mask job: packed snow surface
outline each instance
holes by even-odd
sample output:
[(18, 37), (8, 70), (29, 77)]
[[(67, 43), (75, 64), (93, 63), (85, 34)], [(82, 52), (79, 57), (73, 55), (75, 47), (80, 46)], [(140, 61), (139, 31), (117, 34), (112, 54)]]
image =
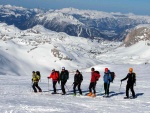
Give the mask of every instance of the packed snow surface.
[[(97, 89), (97, 95), (95, 98), (84, 96), (84, 95), (88, 93), (88, 88), (90, 80), (90, 68), (85, 70), (81, 70), (83, 74), (84, 79), (81, 87), (83, 92), (83, 96), (77, 96), (73, 96), (72, 87), (74, 73), (70, 73), (70, 77), (66, 85), (67, 95), (63, 95), (59, 94), (53, 95), (51, 94), (52, 90), (52, 85), (51, 80), (49, 81), (50, 85), (50, 90), (48, 93), (48, 84), (47, 75), (42, 74), (42, 79), (39, 85), (43, 90), (43, 92), (35, 94), (32, 90), (31, 85), (31, 74), (25, 77), (23, 72), (21, 76), (4, 75), (0, 75), (0, 81), (1, 85), (0, 92), (0, 112), (3, 113), (78, 113), (76, 112), (83, 113), (129, 113), (133, 112), (138, 113), (149, 113), (150, 105), (150, 98), (149, 100), (150, 95), (149, 90), (150, 86), (150, 82), (148, 82), (149, 76), (150, 70), (149, 72), (150, 65), (98, 65), (94, 67), (101, 72), (101, 77), (97, 84), (96, 91)], [(124, 78), (128, 72), (128, 67), (133, 67), (134, 71), (136, 72), (137, 82), (135, 89), (136, 94), (137, 98), (135, 99), (122, 99), (125, 95), (125, 91), (126, 81), (123, 82), (120, 90), (120, 79)], [(104, 91), (102, 90), (103, 82), (102, 80), (103, 76), (103, 71), (105, 67), (109, 67), (111, 71), (115, 71), (116, 75), (114, 82), (110, 86), (110, 98), (104, 98), (103, 95)], [(61, 92), (59, 83), (57, 85), (58, 92), (62, 93)]]

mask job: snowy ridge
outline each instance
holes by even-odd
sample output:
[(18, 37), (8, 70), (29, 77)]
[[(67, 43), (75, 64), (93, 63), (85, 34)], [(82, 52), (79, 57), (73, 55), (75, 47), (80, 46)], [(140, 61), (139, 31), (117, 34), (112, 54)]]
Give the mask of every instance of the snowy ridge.
[[(28, 9), (23, 7), (19, 7), (19, 6), (12, 6), (12, 5), (0, 5), (0, 11), (1, 11), (1, 15), (3, 13), (3, 14), (7, 14), (8, 17), (9, 15), (14, 15), (14, 16), (17, 16), (17, 15), (21, 16), (21, 15), (18, 15), (23, 12), (24, 14), (31, 14), (33, 10), (33, 12), (40, 13), (42, 12), (42, 10), (36, 8), (35, 9)], [(17, 13), (18, 13), (18, 14)]]
[(72, 14), (70, 15), (76, 14), (81, 15), (86, 18), (97, 19), (109, 17), (110, 18), (116, 18), (114, 16), (109, 13), (104, 12), (100, 11), (88, 10), (81, 10), (73, 8), (62, 8), (64, 9), (56, 10), (56, 12), (62, 12), (68, 14)]
[(143, 27), (150, 28), (150, 24), (141, 24), (137, 26), (133, 29), (137, 29)]
[(83, 37), (92, 39), (95, 37), (102, 38), (108, 40), (113, 40), (120, 41), (124, 40), (125, 37), (128, 32), (136, 26), (140, 24), (149, 24), (150, 22), (150, 17), (148, 16), (143, 16), (131, 14), (113, 13), (115, 12), (109, 13), (100, 11), (88, 10), (82, 10), (71, 8), (66, 8), (58, 10), (52, 10), (32, 9), (28, 9), (20, 7), (8, 5), (4, 6), (1, 5), (0, 14), (0, 23), (4, 22), (8, 24), (9, 25), (14, 25), (20, 29), (25, 30), (32, 28), (37, 25), (41, 25), (50, 30), (58, 32), (64, 32), (69, 35), (74, 36)]
[[(35, 25), (37, 25), (37, 23), (44, 26), (45, 27), (54, 31), (60, 32), (64, 32), (72, 36), (79, 36), (88, 38), (97, 37), (111, 40), (122, 40), (129, 30), (136, 26), (140, 24), (146, 24), (150, 23), (150, 17), (148, 16), (143, 16), (131, 14), (111, 13), (104, 12), (100, 11), (88, 10), (81, 10), (73, 8), (63, 8), (65, 9), (56, 10), (52, 10), (42, 13), (37, 14), (33, 20), (29, 21), (29, 26), (32, 27)], [(120, 29), (122, 29), (121, 33), (120, 30)]]
[[(7, 55), (8, 56), (12, 57), (16, 59), (21, 63), (16, 63), (20, 65), (23, 63), (21, 62), (26, 62), (26, 65), (29, 65), (27, 70), (30, 70), (36, 67), (41, 68), (45, 68), (46, 70), (53, 69), (55, 65), (58, 69), (59, 69), (66, 64), (68, 68), (72, 69), (77, 68), (85, 68), (97, 64), (101, 62), (102, 64), (102, 61), (95, 59), (96, 55), (104, 53), (109, 50), (115, 48), (121, 44), (117, 42), (115, 42), (103, 41), (99, 43), (98, 44), (98, 40), (92, 40), (81, 37), (75, 37), (66, 35), (68, 34), (63, 33), (59, 33), (52, 31), (48, 30), (41, 26), (36, 26), (33, 28), (24, 31), (20, 30), (13, 26), (8, 26), (5, 24), (1, 24), (0, 27), (4, 28), (0, 30), (0, 34), (1, 44), (1, 53), (2, 55), (5, 51)], [(22, 71), (24, 66), (22, 66), (19, 72), (18, 73)], [(6, 67), (10, 67), (6, 63)], [(34, 65), (36, 62), (37, 66)], [(84, 62), (82, 61), (86, 59)], [(24, 56), (26, 57), (21, 57)], [(2, 68), (3, 70), (3, 65)]]
[[(14, 74), (21, 75), (22, 72), (24, 72), (28, 75), (33, 69), (44, 70), (45, 73), (47, 73), (47, 70), (50, 70), (54, 68), (59, 69), (64, 66), (70, 70), (79, 69), (83, 69), (94, 65), (101, 64), (137, 64), (150, 63), (150, 59), (149, 53), (150, 49), (148, 44), (145, 45), (145, 42), (141, 41), (134, 45), (128, 48), (124, 47), (117, 47), (122, 43), (118, 42), (113, 42), (96, 39), (92, 40), (81, 37), (77, 37), (69, 36), (63, 32), (59, 33), (52, 31), (48, 30), (41, 26), (36, 26), (30, 29), (22, 31), (17, 28), (13, 26), (9, 26), (5, 24), (0, 24), (1, 29), (0, 34), (1, 44), (0, 48), (1, 52), (0, 55), (2, 56), (1, 61), (7, 62), (11, 62), (16, 65), (20, 69), (18, 70), (11, 69), (8, 65), (10, 63), (1, 63), (4, 65), (0, 65), (2, 71), (0, 72), (4, 73), (5, 68), (11, 70)], [(27, 66), (26, 73), (22, 68)], [(18, 61), (17, 65), (14, 63)]]
[(73, 8), (62, 8), (64, 9), (56, 10), (56, 12), (62, 12), (68, 14), (74, 15), (75, 14), (81, 15), (86, 18), (96, 19), (105, 18), (116, 18), (114, 19), (120, 18), (127, 17), (125, 18), (130, 18), (135, 20), (138, 19), (140, 21), (148, 21), (150, 24), (150, 16), (146, 16), (136, 15), (132, 13), (127, 14), (123, 14), (119, 12), (113, 12), (109, 13), (101, 11), (91, 10), (81, 10)]
[(48, 12), (36, 15), (36, 17), (34, 18), (40, 19), (35, 21), (45, 21), (43, 22), (47, 23), (54, 20), (60, 23), (61, 24), (65, 23), (68, 24), (72, 24), (76, 25), (81, 24), (82, 26), (82, 23), (78, 20), (72, 16), (67, 14), (65, 14), (61, 12), (57, 12), (53, 11), (55, 12), (49, 11)]

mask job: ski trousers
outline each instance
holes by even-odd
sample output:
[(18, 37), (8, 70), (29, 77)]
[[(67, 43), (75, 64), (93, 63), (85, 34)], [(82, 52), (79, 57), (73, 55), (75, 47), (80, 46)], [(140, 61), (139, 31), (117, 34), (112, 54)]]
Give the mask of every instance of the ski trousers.
[(76, 87), (78, 86), (79, 93), (82, 95), (82, 92), (80, 86), (81, 88), (81, 83), (74, 83), (73, 90), (74, 90), (74, 94), (76, 94)]
[(135, 98), (134, 85), (135, 84), (127, 84), (126, 87), (126, 96), (129, 97), (129, 88), (131, 90), (133, 98), (134, 96)]
[(109, 90), (110, 84), (106, 83), (104, 83), (104, 84), (105, 96), (106, 94), (109, 95)]
[(91, 82), (89, 86), (89, 92), (92, 92), (92, 88), (93, 89), (93, 93), (96, 94), (96, 88), (95, 90), (96, 86), (96, 82)]
[(65, 83), (66, 85), (67, 80), (63, 81), (61, 81), (61, 85), (62, 93), (65, 94), (66, 94), (65, 87)]
[[(32, 88), (33, 88), (34, 92), (37, 92), (37, 89), (39, 90), (40, 93), (42, 91), (41, 88), (38, 86), (38, 82), (35, 82), (33, 83)], [(38, 88), (36, 89), (36, 88)]]

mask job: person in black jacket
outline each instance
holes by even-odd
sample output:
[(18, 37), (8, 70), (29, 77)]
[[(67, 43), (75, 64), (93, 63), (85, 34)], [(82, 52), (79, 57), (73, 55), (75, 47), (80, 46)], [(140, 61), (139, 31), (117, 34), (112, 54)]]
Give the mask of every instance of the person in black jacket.
[(129, 68), (129, 72), (125, 78), (121, 80), (121, 82), (127, 79), (128, 79), (126, 87), (126, 97), (124, 98), (129, 98), (129, 89), (131, 89), (133, 99), (134, 97), (135, 99), (134, 85), (135, 83), (136, 85), (136, 75), (133, 71), (133, 68)]
[(83, 77), (81, 73), (80, 74), (79, 70), (77, 70), (75, 75), (74, 76), (74, 83), (72, 84), (74, 84), (73, 88), (74, 92), (74, 95), (76, 95), (76, 88), (78, 85), (78, 89), (81, 96), (82, 94), (82, 92), (80, 86), (81, 88), (81, 82), (83, 81)]
[(67, 81), (69, 78), (69, 74), (68, 70), (65, 70), (65, 67), (62, 67), (62, 70), (60, 74), (59, 79), (61, 82), (62, 95), (65, 95), (66, 93), (65, 89), (65, 85)]

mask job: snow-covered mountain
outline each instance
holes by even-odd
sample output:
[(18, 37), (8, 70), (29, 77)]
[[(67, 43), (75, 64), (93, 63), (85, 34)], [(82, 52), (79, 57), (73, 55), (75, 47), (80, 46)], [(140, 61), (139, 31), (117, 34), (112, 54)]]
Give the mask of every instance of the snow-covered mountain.
[(150, 25), (149, 24), (145, 24), (143, 25), (139, 25), (134, 28), (134, 29), (129, 32), (129, 33), (126, 37), (124, 41), (124, 45), (127, 47), (128, 46), (134, 45), (134, 44), (139, 42), (140, 41), (145, 41), (145, 44), (150, 46)]
[[(82, 69), (90, 67), (94, 65), (103, 64), (141, 64), (150, 62), (150, 58), (149, 54), (150, 48), (149, 44), (145, 45), (145, 41), (140, 41), (130, 47), (120, 46), (122, 44), (121, 42), (109, 41), (96, 39), (96, 38), (92, 40), (81, 37), (70, 36), (62, 32), (58, 33), (44, 28), (44, 27), (38, 25), (30, 29), (24, 30), (20, 30), (12, 25), (10, 26), (4, 24), (0, 24), (0, 29), (1, 27), (0, 34), (0, 60), (1, 58), (0, 72), (4, 74), (9, 70), (15, 74), (19, 75), (23, 72), (27, 74), (35, 69), (40, 70), (44, 70), (46, 72), (54, 68), (61, 69), (62, 65), (71, 70), (78, 69)], [(27, 70), (23, 70), (25, 66)]]
[[(123, 63), (128, 64), (145, 64), (150, 63), (150, 25), (148, 24), (142, 24), (137, 26), (129, 32), (124, 41), (118, 48), (112, 51), (107, 52), (107, 53), (102, 55), (98, 55), (97, 58), (99, 58), (104, 61), (106, 61), (113, 64), (115, 63), (119, 63), (119, 64)], [(111, 61), (110, 59), (111, 57)]]
[(33, 17), (37, 14), (43, 12), (42, 10), (38, 9), (29, 9), (21, 7), (8, 5), (0, 5), (0, 23), (4, 23), (3, 22), (8, 24), (10, 25), (14, 25), (19, 28), (22, 29), (27, 29), (25, 22), (28, 21), (29, 21), (29, 19)]
[[(30, 72), (34, 69), (37, 68), (40, 70), (42, 67), (44, 70), (48, 70), (56, 67), (56, 68), (60, 69), (62, 66), (66, 66), (66, 68), (84, 68), (92, 66), (103, 62), (100, 60), (94, 58), (99, 54), (101, 54), (106, 52), (120, 45), (120, 42), (113, 42), (96, 40), (96, 39), (92, 40), (81, 37), (78, 37), (70, 36), (62, 32), (60, 33), (48, 30), (41, 26), (36, 26), (30, 29), (24, 30), (20, 30), (12, 25), (13, 26), (9, 26), (5, 24), (0, 24), (0, 40), (1, 40), (0, 44), (1, 66), (0, 64), (1, 69), (0, 73), (4, 73), (8, 72), (5, 70), (10, 70), (16, 74), (20, 75), (22, 71)], [(25, 67), (29, 68), (27, 70), (23, 70), (24, 66)], [(16, 70), (12, 67), (15, 66), (17, 70)]]
[(8, 5), (4, 6), (0, 5), (0, 22), (4, 22), (10, 25), (14, 25), (20, 29), (24, 30), (27, 29), (31, 28), (37, 25), (41, 25), (50, 30), (58, 32), (64, 32), (72, 36), (75, 36), (89, 38), (93, 39), (95, 37), (111, 40), (123, 40), (130, 30), (131, 29), (140, 24), (149, 24), (150, 22), (150, 17), (148, 16), (139, 16), (132, 14), (111, 13), (109, 13), (98, 11), (86, 10), (82, 10), (71, 8), (66, 8), (58, 10), (49, 10), (47, 11), (39, 9), (28, 9), (20, 7), (12, 6)]
[(38, 24), (42, 25), (45, 27), (54, 31), (60, 32), (64, 32), (70, 35), (77, 36), (92, 38), (95, 37), (100, 37), (105, 39), (114, 40), (122, 40), (128, 32), (128, 30), (140, 24), (149, 23), (150, 23), (150, 17), (146, 16), (137, 16), (133, 14), (127, 14), (113, 13), (109, 13), (97, 11), (84, 10), (80, 10), (72, 8), (65, 8), (65, 9), (49, 11), (42, 13), (38, 14), (32, 19), (28, 22), (28, 25), (31, 27)]

